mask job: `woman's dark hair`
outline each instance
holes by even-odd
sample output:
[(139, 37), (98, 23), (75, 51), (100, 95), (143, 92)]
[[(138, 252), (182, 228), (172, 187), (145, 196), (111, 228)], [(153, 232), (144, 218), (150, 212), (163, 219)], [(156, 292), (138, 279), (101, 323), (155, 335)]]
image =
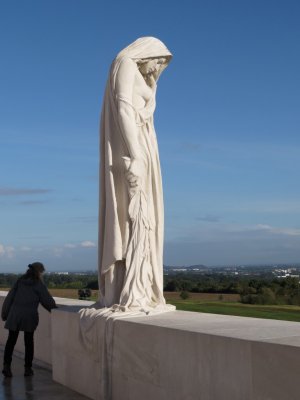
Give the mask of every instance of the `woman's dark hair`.
[(33, 263), (28, 265), (28, 269), (25, 274), (20, 278), (23, 279), (32, 279), (36, 281), (41, 280), (41, 275), (45, 270), (45, 269), (44, 265), (40, 262), (35, 262)]

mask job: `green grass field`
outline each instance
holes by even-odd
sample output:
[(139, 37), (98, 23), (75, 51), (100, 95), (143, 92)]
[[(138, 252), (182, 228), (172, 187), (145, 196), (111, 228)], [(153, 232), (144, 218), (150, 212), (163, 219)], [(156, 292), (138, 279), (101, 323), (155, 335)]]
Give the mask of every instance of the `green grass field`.
[[(166, 292), (164, 293), (167, 303), (175, 305), (178, 311), (179, 310), (208, 313), (249, 317), (272, 319), (300, 322), (300, 306), (284, 305), (255, 305), (243, 304), (239, 302), (239, 295), (235, 294), (222, 294), (222, 300), (219, 299), (220, 295), (216, 293), (190, 293), (190, 297), (184, 301), (180, 297), (180, 293), (174, 292)], [(56, 297), (63, 297), (67, 298), (78, 299), (78, 291), (75, 289), (50, 289), (50, 293)], [(91, 300), (96, 302), (97, 296), (97, 291), (93, 289)], [(1, 290), (10, 290), (5, 288), (4, 288)]]
[(197, 301), (188, 299), (186, 300), (176, 300), (172, 299), (172, 301), (168, 301), (176, 306), (177, 310), (191, 311), (198, 312), (219, 314), (240, 316), (281, 320), (300, 322), (300, 306), (284, 306), (270, 305), (266, 306), (260, 305), (248, 305), (235, 302), (218, 301), (218, 302)]
[[(261, 318), (283, 320), (300, 322), (300, 306), (258, 305), (249, 305), (239, 303), (239, 295), (233, 294), (222, 294), (223, 299), (219, 301), (219, 294), (205, 293), (191, 293), (189, 298), (186, 300), (182, 300), (179, 293), (172, 292), (165, 292), (164, 294), (166, 299), (169, 304), (174, 304), (178, 310), (230, 315)], [(58, 297), (64, 297), (78, 299), (77, 289), (50, 289), (51, 294)], [(97, 291), (93, 291), (93, 294), (91, 300), (96, 300), (97, 296)]]

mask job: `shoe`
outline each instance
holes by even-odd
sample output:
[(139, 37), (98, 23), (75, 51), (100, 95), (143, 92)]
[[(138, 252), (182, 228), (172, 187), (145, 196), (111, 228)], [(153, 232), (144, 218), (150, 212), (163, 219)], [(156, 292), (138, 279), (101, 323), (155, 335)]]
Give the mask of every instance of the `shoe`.
[(5, 377), (9, 378), (13, 376), (12, 374), (10, 365), (6, 364), (4, 364), (3, 367), (2, 373)]
[(34, 374), (34, 373), (31, 367), (25, 367), (24, 376), (26, 377), (33, 376)]

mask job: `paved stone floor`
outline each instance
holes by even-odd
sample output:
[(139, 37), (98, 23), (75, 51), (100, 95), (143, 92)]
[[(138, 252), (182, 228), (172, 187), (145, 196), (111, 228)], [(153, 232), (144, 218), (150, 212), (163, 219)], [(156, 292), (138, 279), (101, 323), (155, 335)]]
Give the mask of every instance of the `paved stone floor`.
[[(32, 377), (24, 377), (24, 367), (23, 369), (24, 361), (17, 357), (14, 356), (12, 366), (13, 378), (6, 378), (1, 374), (0, 400), (87, 400), (88, 398), (77, 393), (53, 381), (52, 378), (51, 371), (38, 366), (33, 367), (35, 375)], [(1, 368), (2, 369), (3, 352), (0, 350)]]

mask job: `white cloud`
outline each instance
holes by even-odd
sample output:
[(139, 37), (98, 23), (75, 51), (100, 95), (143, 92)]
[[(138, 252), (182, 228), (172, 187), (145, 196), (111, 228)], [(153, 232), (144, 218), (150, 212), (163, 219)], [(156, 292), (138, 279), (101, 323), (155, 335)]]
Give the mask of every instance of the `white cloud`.
[(76, 248), (76, 245), (74, 244), (68, 243), (63, 246), (66, 248), (71, 249)]
[[(28, 263), (35, 261), (41, 261), (45, 266), (47, 271), (72, 271), (97, 270), (97, 248), (93, 242), (87, 243), (82, 242), (84, 246), (79, 242), (57, 243), (56, 245), (30, 245), (30, 247), (22, 244), (14, 246), (9, 246), (8, 243), (0, 243), (0, 266), (1, 272), (22, 272)], [(65, 245), (72, 245), (66, 247)]]
[(54, 256), (59, 258), (62, 257), (63, 253), (63, 249), (58, 247), (55, 247), (53, 250), (53, 252)]
[(94, 242), (90, 241), (84, 241), (80, 243), (81, 247), (87, 248), (91, 248), (96, 247), (96, 244)]
[(95, 248), (97, 246), (95, 242), (86, 240), (88, 241), (83, 241), (77, 244), (71, 243), (65, 243), (63, 247), (67, 249), (85, 248)]
[(4, 187), (0, 187), (0, 196), (16, 196), (29, 195), (42, 194), (50, 192), (52, 190), (46, 189), (42, 189), (22, 188), (18, 188)]
[(206, 215), (199, 217), (196, 218), (196, 220), (206, 222), (218, 222), (220, 221), (220, 217), (216, 215), (210, 214), (206, 214)]
[(209, 223), (204, 223), (201, 220), (200, 223), (194, 223), (193, 225), (181, 227), (173, 227), (170, 233), (167, 229), (165, 240), (169, 242), (197, 243), (210, 241), (213, 243), (224, 243), (229, 240), (243, 241), (247, 241), (247, 238), (258, 241), (267, 239), (274, 240), (275, 236), (282, 239), (299, 239), (300, 235), (300, 228), (294, 227), (279, 227), (263, 223), (253, 224), (225, 223), (221, 222)]
[[(300, 212), (300, 199), (292, 200), (283, 200), (281, 201), (270, 198), (270, 199), (261, 200), (259, 201), (245, 202), (234, 208), (236, 210), (249, 213), (263, 213), (272, 214), (270, 213), (277, 214), (291, 214)], [(227, 208), (230, 210), (233, 208)]]
[(280, 228), (269, 226), (271, 225), (258, 224), (256, 226), (258, 230), (262, 230), (267, 231), (274, 234), (279, 234), (291, 236), (300, 236), (300, 229), (288, 228)]
[(2, 244), (0, 244), (0, 255), (1, 257), (5, 257), (10, 259), (14, 257), (15, 253), (15, 248), (12, 246), (6, 246)]
[(189, 226), (184, 226), (184, 229), (176, 229), (176, 235), (170, 235), (166, 238), (165, 242), (164, 263), (171, 265), (186, 265), (201, 264), (213, 265), (236, 264), (288, 263), (296, 263), (300, 258), (300, 227), (288, 226), (277, 226), (261, 223), (246, 224), (217, 222), (213, 223), (204, 223), (199, 223), (195, 222)]
[(27, 246), (23, 246), (19, 249), (22, 251), (25, 251), (26, 252), (31, 250), (31, 248)]

